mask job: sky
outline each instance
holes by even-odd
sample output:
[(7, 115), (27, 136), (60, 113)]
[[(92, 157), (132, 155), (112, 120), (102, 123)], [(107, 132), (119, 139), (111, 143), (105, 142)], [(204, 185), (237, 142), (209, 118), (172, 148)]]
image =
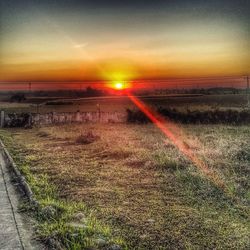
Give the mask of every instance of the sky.
[(250, 73), (250, 1), (246, 0), (209, 0), (192, 0), (188, 1), (172, 0), (159, 1), (140, 0), (127, 1), (81, 0), (0, 0), (0, 81), (70, 81), (99, 80), (112, 80), (125, 81), (139, 79), (151, 79), (234, 76), (242, 76)]

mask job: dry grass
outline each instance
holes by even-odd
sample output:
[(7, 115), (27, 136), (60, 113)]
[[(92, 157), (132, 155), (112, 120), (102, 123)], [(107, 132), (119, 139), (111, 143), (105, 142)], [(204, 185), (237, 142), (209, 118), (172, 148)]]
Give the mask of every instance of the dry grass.
[[(227, 193), (219, 188), (204, 174), (180, 154), (176, 148), (151, 124), (146, 125), (98, 124), (84, 124), (80, 125), (72, 125), (54, 126), (26, 131), (20, 130), (10, 130), (16, 143), (16, 149), (29, 164), (31, 172), (36, 176), (43, 174), (48, 175), (49, 181), (57, 187), (60, 198), (68, 202), (74, 201), (82, 202), (95, 211), (95, 215), (102, 221), (110, 225), (113, 229), (113, 234), (124, 238), (128, 244), (129, 249), (223, 249), (246, 249), (249, 245), (249, 224), (247, 218), (249, 218), (249, 160), (248, 156), (250, 141), (250, 128), (245, 126), (237, 127), (217, 125), (210, 126), (192, 125), (183, 127), (187, 136), (186, 144), (218, 174), (225, 184)], [(75, 144), (77, 136), (91, 132), (101, 138), (88, 145)]]

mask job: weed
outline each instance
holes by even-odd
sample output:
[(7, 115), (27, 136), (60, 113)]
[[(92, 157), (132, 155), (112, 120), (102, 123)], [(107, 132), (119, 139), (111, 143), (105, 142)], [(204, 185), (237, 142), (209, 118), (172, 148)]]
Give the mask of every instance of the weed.
[(88, 132), (84, 134), (82, 134), (75, 139), (76, 143), (81, 144), (89, 144), (94, 142), (99, 139), (100, 139), (100, 136), (94, 135), (93, 132), (89, 131), (91, 132)]

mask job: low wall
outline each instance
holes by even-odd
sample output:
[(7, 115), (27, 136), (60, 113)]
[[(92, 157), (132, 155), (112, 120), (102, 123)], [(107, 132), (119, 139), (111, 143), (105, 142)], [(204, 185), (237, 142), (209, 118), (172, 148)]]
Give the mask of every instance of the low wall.
[(36, 124), (42, 125), (44, 124), (65, 123), (78, 122), (85, 123), (90, 122), (99, 123), (97, 122), (104, 123), (117, 123), (126, 122), (128, 116), (124, 113), (116, 112), (68, 112), (58, 113), (52, 112), (54, 113), (40, 114), (33, 114), (32, 117), (32, 121)]
[(1, 122), (0, 120), (1, 127), (21, 127), (35, 125), (44, 125), (64, 123), (74, 123), (72, 122), (86, 123), (90, 122), (97, 123), (123, 123), (127, 121), (127, 114), (120, 112), (61, 112), (59, 113), (55, 112), (40, 114), (34, 113), (16, 114), (14, 113), (10, 114), (6, 114), (1, 110)]

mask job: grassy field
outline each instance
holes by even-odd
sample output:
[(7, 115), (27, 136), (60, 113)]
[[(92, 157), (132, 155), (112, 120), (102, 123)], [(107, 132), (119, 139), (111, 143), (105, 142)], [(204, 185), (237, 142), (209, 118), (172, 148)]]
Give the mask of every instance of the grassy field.
[[(128, 108), (132, 109), (136, 108), (132, 102), (126, 97), (119, 96), (119, 97), (107, 99), (108, 98), (89, 98), (78, 100), (72, 101), (71, 105), (65, 104), (67, 105), (40, 105), (38, 109), (35, 100), (34, 102), (16, 103), (0, 102), (0, 108), (8, 112), (36, 112), (45, 113), (54, 111), (59, 112), (76, 112), (77, 110), (84, 111), (97, 111), (100, 106), (101, 111), (124, 111)], [(219, 109), (217, 108), (226, 109), (241, 109), (246, 107), (247, 100), (246, 95), (238, 94), (232, 95), (231, 93), (226, 95), (210, 95), (186, 97), (181, 96), (177, 97), (164, 97), (142, 98), (149, 106), (154, 107), (173, 107), (182, 110), (186, 110), (187, 108), (190, 110), (198, 110)]]
[[(125, 249), (246, 249), (250, 248), (249, 237), (250, 226), (249, 219), (250, 212), (249, 207), (250, 126), (204, 125), (180, 125), (180, 132), (186, 145), (195, 152), (196, 156), (207, 164), (212, 171), (223, 181), (224, 189), (217, 185), (210, 177), (182, 155), (162, 133), (152, 124), (143, 125), (113, 124), (86, 124), (72, 125), (52, 126), (28, 130), (12, 129), (1, 131), (1, 136), (10, 149), (21, 169), (29, 178), (39, 200), (46, 205), (55, 203), (64, 208), (64, 212), (52, 220), (38, 218), (38, 233), (43, 240), (50, 238), (57, 239), (68, 249), (81, 249), (80, 243), (84, 242), (84, 247), (102, 248), (107, 249), (107, 245), (97, 244), (95, 238), (104, 238), (108, 244), (119, 244)], [(86, 226), (81, 233), (81, 237), (71, 237), (73, 228), (66, 226), (74, 220), (74, 214), (83, 209), (88, 222), (78, 221)], [(85, 137), (86, 133), (91, 133), (96, 136), (92, 143), (86, 144), (86, 140), (79, 140), (79, 136)]]

